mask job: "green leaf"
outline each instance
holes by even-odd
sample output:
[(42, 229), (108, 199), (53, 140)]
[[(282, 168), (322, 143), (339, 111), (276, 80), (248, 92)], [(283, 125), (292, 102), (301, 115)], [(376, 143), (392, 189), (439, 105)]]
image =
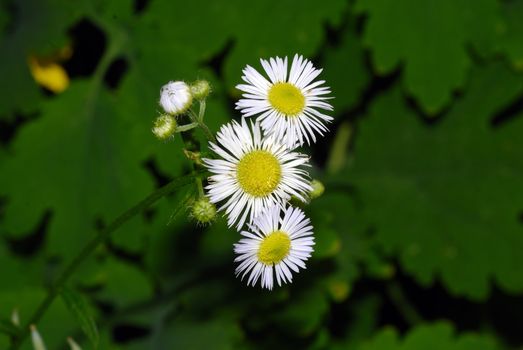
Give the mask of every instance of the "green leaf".
[(316, 234), (315, 238), (314, 255), (315, 259), (322, 259), (334, 256), (340, 251), (341, 243), (336, 230), (326, 227)]
[(409, 332), (407, 336), (403, 339), (399, 339), (397, 332), (391, 328), (386, 328), (379, 333), (371, 340), (358, 347), (358, 350), (407, 350), (432, 349), (437, 350), (441, 349), (450, 350), (495, 350), (501, 348), (494, 342), (492, 338), (486, 335), (480, 335), (471, 333), (455, 336), (451, 325), (446, 322), (439, 322), (437, 323), (418, 326)]
[[(134, 322), (136, 318), (137, 311), (131, 312), (129, 316), (122, 310), (128, 310), (126, 307), (135, 306), (139, 303), (149, 302), (154, 300), (152, 288), (148, 277), (137, 267), (113, 258), (107, 258), (92, 265), (90, 271), (73, 277), (76, 283), (81, 283), (82, 286), (94, 290), (93, 298), (104, 303), (114, 305), (116, 319), (120, 321), (119, 315), (125, 314), (124, 320)], [(99, 340), (99, 349), (121, 349), (114, 341), (111, 336), (107, 334), (107, 327), (102, 327), (106, 320), (101, 320)], [(145, 315), (140, 317), (140, 322), (147, 326), (152, 322), (150, 312)], [(165, 302), (158, 307), (163, 311), (166, 306)], [(127, 345), (121, 348), (128, 349)], [(80, 344), (84, 348), (85, 344)]]
[[(130, 115), (126, 118), (121, 118), (114, 112), (110, 94), (94, 80), (90, 83), (80, 82), (72, 85), (60, 98), (46, 103), (41, 117), (23, 128), (14, 142), (10, 151), (12, 156), (6, 159), (0, 180), (4, 185), (1, 190), (9, 199), (5, 212), (4, 230), (14, 236), (22, 236), (31, 232), (45, 210), (51, 210), (52, 216), (48, 230), (46, 244), (48, 254), (57, 254), (68, 257), (76, 253), (92, 234), (97, 220), (106, 223), (147, 195), (153, 188), (151, 179), (139, 162), (144, 157), (142, 152), (147, 151), (147, 145), (139, 144), (128, 130), (133, 127), (133, 120), (142, 116)], [(127, 230), (134, 228), (127, 226)]]
[(400, 347), (398, 339), (398, 335), (394, 328), (390, 327), (386, 327), (372, 339), (361, 346), (359, 350), (366, 350), (377, 349), (388, 350), (399, 349)]
[(520, 152), (523, 129), (522, 115), (495, 129), (490, 126), (492, 116), (516, 99), (523, 91), (523, 80), (500, 63), (475, 69), (467, 91), (448, 114), (435, 125), (427, 126), (407, 106), (400, 92), (396, 88), (380, 96), (372, 107), (368, 118), (362, 121), (355, 147), (356, 151), (354, 160), (346, 170), (346, 175), (364, 206), (364, 215), (375, 228), (377, 241), (389, 255), (399, 255), (402, 267), (425, 285), (430, 285), (438, 275), (451, 293), (478, 299), (486, 299), (489, 289), (489, 280), (494, 279), (503, 289), (515, 293), (523, 291), (523, 276), (513, 267), (523, 265), (523, 227), (518, 219), (523, 207), (523, 186), (520, 178), (523, 168)]
[(365, 27), (364, 41), (371, 48), (373, 64), (379, 74), (386, 74), (397, 68), (400, 63), (404, 65), (404, 82), (407, 92), (414, 96), (424, 110), (430, 114), (436, 114), (451, 101), (453, 92), (464, 85), (471, 61), (467, 52), (467, 45), (478, 41), (480, 46), (485, 42), (492, 41), (500, 22), (499, 5), (496, 0), (476, 0), (473, 7), (468, 0), (429, 0), (421, 4), (415, 0), (388, 1), (384, 0), (359, 0), (356, 4), (358, 11), (366, 13), (369, 17)]
[(84, 332), (90, 340), (94, 348), (97, 349), (99, 342), (99, 336), (98, 329), (86, 300), (85, 300), (83, 296), (69, 288), (65, 286), (61, 289), (60, 295), (65, 304), (76, 319)]
[(356, 300), (352, 299), (350, 303), (350, 307), (349, 311), (351, 315), (351, 325), (344, 337), (343, 342), (339, 342), (340, 346), (340, 349), (346, 349), (348, 348), (353, 349), (365, 339), (367, 339), (374, 334), (379, 323), (380, 312), (379, 311), (382, 303), (380, 298), (376, 295), (366, 295), (364, 298)]
[(340, 35), (340, 42), (335, 45), (328, 45), (326, 49), (322, 52), (323, 58), (321, 63), (321, 67), (324, 71), (321, 77), (331, 89), (334, 97), (330, 102), (333, 106), (334, 110), (337, 115), (348, 109), (355, 107), (361, 100), (363, 92), (370, 80), (370, 73), (367, 67), (364, 49), (362, 44), (356, 33), (356, 19), (349, 15), (348, 22)]
[(215, 349), (220, 350), (237, 349), (242, 340), (243, 335), (239, 325), (223, 317), (210, 320), (204, 320), (199, 322), (181, 317), (179, 317), (169, 325), (159, 326), (153, 334), (147, 340), (135, 342), (125, 349), (131, 350), (146, 349), (192, 349), (196, 350)]
[(294, 0), (272, 1), (249, 1), (249, 11), (238, 11), (246, 6), (243, 1), (235, 0), (238, 2), (224, 1), (230, 7), (228, 13), (235, 17), (228, 23), (235, 39), (235, 43), (225, 63), (225, 77), (227, 89), (236, 95), (240, 92), (232, 88), (241, 81), (241, 70), (248, 64), (258, 69), (262, 69), (258, 59), (277, 55), (279, 56), (288, 55), (290, 59), (296, 53), (312, 58), (322, 43), (325, 31), (325, 22), (337, 27), (348, 5), (345, 0), (335, 0), (326, 2), (319, 6), (314, 2), (303, 1), (298, 4)]
[(279, 312), (275, 313), (271, 318), (281, 329), (288, 333), (301, 337), (305, 337), (311, 335), (321, 324), (328, 310), (329, 305), (325, 295), (315, 288), (308, 288), (307, 290), (301, 291), (291, 297)]
[(0, 291), (28, 287), (38, 287), (40, 284), (45, 272), (45, 260), (38, 258), (29, 259), (29, 258), (24, 259), (12, 254), (3, 246), (4, 242), (0, 240), (0, 274), (6, 283), (0, 284)]
[(84, 276), (82, 281), (87, 287), (91, 286), (102, 287), (96, 292), (96, 297), (104, 301), (113, 303), (118, 308), (122, 308), (134, 302), (142, 301), (152, 296), (153, 292), (150, 282), (145, 274), (135, 266), (129, 264), (112, 258), (109, 258), (98, 264), (98, 270), (90, 276)]
[(520, 71), (523, 71), (523, 21), (521, 21), (523, 13), (523, 1), (520, 0), (516, 1), (506, 1), (502, 2), (502, 12), (505, 18), (506, 25), (500, 36), (497, 43), (500, 50), (506, 54), (511, 61), (514, 67)]
[(345, 282), (346, 289), (350, 290), (352, 285), (360, 275), (360, 265), (373, 257), (370, 240), (367, 235), (368, 222), (363, 219), (364, 215), (356, 206), (349, 190), (344, 186), (345, 180), (341, 184), (332, 176), (325, 179), (326, 190), (322, 196), (312, 201), (307, 210), (313, 224), (317, 245), (312, 259), (321, 258), (328, 256), (334, 258), (336, 265), (335, 279), (337, 283)]

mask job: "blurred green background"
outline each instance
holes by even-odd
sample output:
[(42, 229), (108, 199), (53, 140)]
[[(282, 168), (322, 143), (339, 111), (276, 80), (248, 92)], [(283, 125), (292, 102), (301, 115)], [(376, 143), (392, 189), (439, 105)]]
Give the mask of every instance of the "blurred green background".
[[(242, 68), (248, 64), (260, 69), (259, 59), (301, 53), (324, 69), (322, 76), (334, 92), (335, 119), (329, 135), (305, 151), (312, 153), (312, 176), (326, 184), (325, 194), (305, 208), (315, 227), (316, 250), (306, 270), (295, 276), (295, 283), (271, 291), (248, 287), (234, 276), (232, 245), (240, 236), (220, 219), (208, 229), (195, 226), (183, 208), (175, 217), (176, 204), (192, 193), (189, 188), (160, 201), (144, 214), (125, 225), (75, 273), (68, 286), (83, 295), (100, 331), (100, 349), (426, 349), (523, 349), (523, 0), (356, 0), (300, 1), (38, 0), (0, 0), (0, 324), (7, 324), (15, 308), (25, 323), (63, 267), (97, 231), (156, 188), (191, 170), (179, 137), (168, 143), (157, 141), (149, 131), (158, 112), (159, 88), (170, 80), (208, 79), (214, 90), (208, 102), (206, 121), (212, 130), (240, 114), (234, 110)], [(66, 337), (73, 336), (84, 349), (94, 348), (60, 298), (37, 325), (49, 349), (66, 349)], [(8, 348), (9, 336), (0, 334), (0, 349)]]

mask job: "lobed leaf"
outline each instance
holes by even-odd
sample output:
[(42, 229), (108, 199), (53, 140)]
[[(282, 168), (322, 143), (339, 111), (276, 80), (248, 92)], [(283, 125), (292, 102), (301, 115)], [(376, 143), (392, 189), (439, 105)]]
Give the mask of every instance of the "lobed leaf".
[(436, 125), (428, 127), (406, 105), (397, 88), (381, 95), (374, 104), (367, 119), (362, 120), (354, 161), (346, 169), (346, 176), (355, 187), (364, 205), (365, 217), (375, 226), (377, 239), (388, 254), (397, 254), (404, 269), (417, 278), (420, 283), (428, 285), (439, 276), (451, 293), (478, 299), (486, 298), (490, 289), (489, 282), (492, 278), (504, 289), (515, 293), (523, 291), (523, 278), (514, 267), (522, 265), (523, 233), (519, 218), (523, 202), (523, 189), (519, 175), (523, 169), (523, 163), (519, 155), (523, 118), (516, 118), (497, 128), (491, 127), (491, 116), (515, 100), (523, 91), (523, 80), (500, 63), (475, 68), (467, 91), (450, 112)]
[(499, 5), (496, 0), (477, 0), (472, 7), (468, 0), (428, 0), (421, 4), (415, 0), (390, 1), (386, 0), (359, 0), (356, 5), (356, 10), (369, 16), (365, 26), (364, 41), (372, 51), (372, 61), (378, 74), (387, 74), (402, 64), (404, 68), (403, 76), (405, 88), (410, 95), (414, 96), (424, 111), (430, 114), (436, 114), (451, 102), (453, 93), (464, 85), (471, 65), (471, 60), (467, 51), (467, 46), (476, 42), (483, 44), (492, 42), (501, 21)]
[(453, 328), (448, 322), (438, 322), (433, 324), (421, 325), (416, 327), (409, 332), (403, 339), (399, 339), (398, 333), (393, 328), (386, 328), (379, 333), (370, 340), (358, 347), (358, 350), (410, 350), (427, 349), (466, 350), (491, 350), (502, 349), (493, 340), (492, 338), (486, 335), (480, 335), (471, 333), (467, 334), (454, 335)]

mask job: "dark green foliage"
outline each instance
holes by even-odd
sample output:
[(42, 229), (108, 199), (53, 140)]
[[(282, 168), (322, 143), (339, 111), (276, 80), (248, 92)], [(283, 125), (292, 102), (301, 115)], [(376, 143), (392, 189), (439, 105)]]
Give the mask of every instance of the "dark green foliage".
[[(410, 350), (420, 349), (489, 350), (523, 347), (523, 336), (512, 328), (523, 323), (523, 181), (523, 0), (454, 0), (258, 1), (0, 0), (0, 300), (0, 349), (5, 349), (19, 329), (9, 322), (15, 308), (24, 325), (44, 298), (48, 287), (86, 242), (122, 212), (171, 179), (192, 171), (179, 135), (168, 142), (159, 142), (150, 131), (158, 112), (159, 88), (170, 80), (209, 80), (213, 90), (207, 102), (206, 122), (215, 133), (222, 124), (241, 115), (233, 107), (241, 93), (234, 86), (241, 82), (241, 70), (246, 64), (259, 68), (259, 58), (303, 54), (325, 70), (321, 76), (333, 90), (334, 122), (330, 125), (331, 133), (311, 147), (312, 176), (324, 182), (325, 193), (304, 207), (315, 228), (316, 248), (307, 268), (294, 276), (294, 282), (271, 292), (249, 287), (235, 277), (232, 246), (240, 235), (220, 218), (210, 227), (196, 227), (186, 207), (197, 190), (191, 185), (162, 200), (123, 226), (80, 267), (68, 284), (80, 294), (66, 290), (63, 303), (56, 300), (37, 326), (49, 349), (63, 349), (70, 335), (86, 350), (99, 342), (99, 349), (259, 349), (275, 348)], [(35, 84), (27, 64), (28, 56), (50, 57), (66, 46), (88, 54), (62, 62), (72, 81), (64, 93), (52, 94)], [(102, 33), (106, 40), (78, 40), (78, 23), (87, 23)], [(91, 64), (97, 68), (86, 76), (76, 68)], [(204, 135), (196, 133), (204, 154), (208, 153)], [(513, 311), (511, 318), (498, 314), (497, 308)]]

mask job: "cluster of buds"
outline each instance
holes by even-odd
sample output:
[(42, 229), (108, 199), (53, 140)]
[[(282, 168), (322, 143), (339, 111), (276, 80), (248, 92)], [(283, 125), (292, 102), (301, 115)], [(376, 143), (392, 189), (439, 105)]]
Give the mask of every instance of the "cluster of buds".
[(161, 87), (159, 104), (164, 113), (157, 117), (154, 123), (152, 130), (153, 134), (160, 140), (167, 140), (177, 132), (186, 131), (197, 126), (198, 120), (193, 120), (193, 123), (185, 125), (179, 125), (176, 118), (189, 112), (194, 100), (203, 101), (209, 94), (211, 89), (209, 83), (204, 80), (199, 80), (191, 84), (188, 84), (182, 81), (172, 81)]
[[(205, 109), (205, 101), (211, 90), (209, 82), (205, 80), (198, 80), (191, 84), (188, 84), (182, 81), (171, 81), (163, 86), (160, 91), (160, 95), (159, 104), (164, 113), (157, 117), (154, 123), (152, 130), (153, 134), (160, 140), (166, 140), (172, 137), (175, 133), (188, 131), (198, 126), (204, 127), (203, 116)], [(189, 209), (189, 217), (199, 225), (204, 226), (211, 224), (215, 218), (217, 210), (215, 205), (210, 202), (208, 198), (204, 196), (201, 182), (198, 178), (200, 191), (200, 195), (197, 199), (193, 199)], [(196, 167), (202, 166), (201, 155), (199, 151), (184, 149), (184, 153), (187, 158), (193, 162)], [(200, 109), (199, 114), (193, 111), (192, 106), (195, 101), (200, 104)], [(180, 125), (184, 115), (187, 115), (190, 122), (184, 125)], [(189, 141), (185, 140), (186, 146)]]

